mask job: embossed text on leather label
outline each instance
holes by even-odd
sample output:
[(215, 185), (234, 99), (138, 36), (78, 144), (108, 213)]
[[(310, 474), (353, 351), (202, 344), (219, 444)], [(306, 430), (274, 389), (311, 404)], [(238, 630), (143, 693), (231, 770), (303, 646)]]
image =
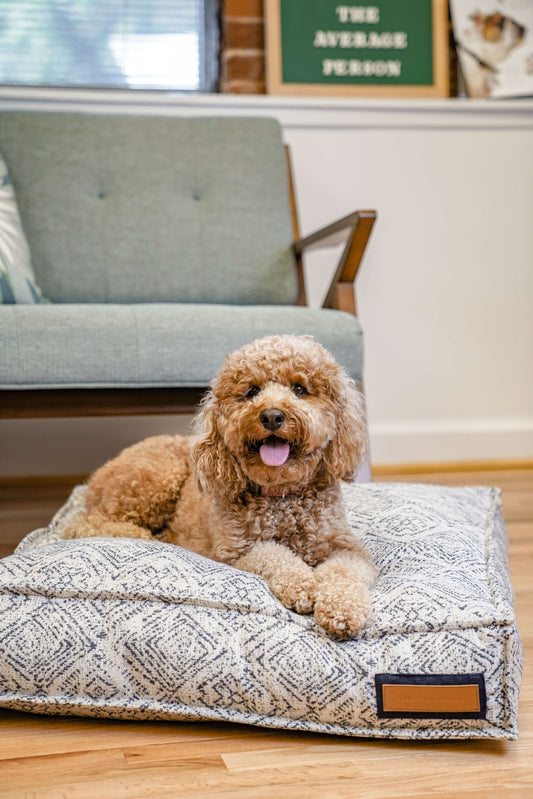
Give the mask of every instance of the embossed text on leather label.
[(376, 692), (378, 716), (383, 717), (454, 718), (484, 718), (486, 709), (486, 700), (483, 674), (437, 675), (403, 675), (381, 674), (376, 676)]

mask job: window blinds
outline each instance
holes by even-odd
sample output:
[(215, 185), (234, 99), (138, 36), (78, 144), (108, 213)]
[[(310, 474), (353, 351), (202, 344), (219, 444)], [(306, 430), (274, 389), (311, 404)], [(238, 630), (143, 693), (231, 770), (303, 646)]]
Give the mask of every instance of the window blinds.
[(171, 90), (213, 91), (216, 82), (218, 38), (216, 28), (217, 0), (3, 0), (0, 4), (0, 83), (9, 85)]

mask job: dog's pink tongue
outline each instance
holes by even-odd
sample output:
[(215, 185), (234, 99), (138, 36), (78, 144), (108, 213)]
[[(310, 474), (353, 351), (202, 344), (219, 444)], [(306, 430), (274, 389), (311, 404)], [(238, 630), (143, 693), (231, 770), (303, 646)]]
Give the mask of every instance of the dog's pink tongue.
[(289, 456), (290, 448), (289, 444), (279, 439), (275, 439), (264, 443), (259, 450), (261, 459), (265, 465), (272, 466), (281, 466), (286, 462)]

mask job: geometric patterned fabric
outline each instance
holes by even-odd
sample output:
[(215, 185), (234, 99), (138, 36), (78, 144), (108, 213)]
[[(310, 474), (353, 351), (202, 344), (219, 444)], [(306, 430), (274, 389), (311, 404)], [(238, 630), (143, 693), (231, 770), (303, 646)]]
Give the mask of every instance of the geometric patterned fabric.
[[(0, 561), (0, 707), (34, 712), (134, 719), (223, 720), (271, 727), (384, 738), (514, 738), (517, 734), (517, 709), (522, 667), (522, 651), (514, 616), (506, 553), (507, 541), (497, 488), (449, 488), (424, 484), (349, 484), (342, 489), (353, 534), (368, 548), (380, 571), (373, 592), (373, 620), (357, 639), (335, 642), (311, 618), (285, 609), (273, 596), (262, 579), (172, 545), (155, 541), (103, 538), (61, 541), (61, 528), (84, 507), (85, 488), (79, 485), (48, 527), (29, 534), (13, 555)], [(484, 684), (487, 705), (482, 718), (382, 718), (377, 709), (376, 674), (431, 676), (478, 675)]]

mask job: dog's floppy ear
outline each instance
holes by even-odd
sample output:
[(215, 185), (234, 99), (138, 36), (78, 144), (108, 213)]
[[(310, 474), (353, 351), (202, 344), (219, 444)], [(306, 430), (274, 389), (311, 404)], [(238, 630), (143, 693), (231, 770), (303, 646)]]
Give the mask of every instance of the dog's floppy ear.
[(199, 489), (202, 493), (224, 496), (232, 502), (246, 488), (247, 482), (245, 477), (236, 460), (227, 449), (217, 426), (217, 405), (215, 397), (210, 391), (203, 401), (194, 423), (194, 433), (191, 443), (191, 458), (195, 469), (197, 482)]
[(334, 399), (337, 409), (335, 435), (325, 451), (323, 462), (326, 469), (332, 478), (349, 481), (353, 478), (357, 467), (365, 456), (367, 448), (367, 441), (364, 398), (353, 380), (348, 377), (344, 370), (340, 370), (332, 384), (335, 395)]

